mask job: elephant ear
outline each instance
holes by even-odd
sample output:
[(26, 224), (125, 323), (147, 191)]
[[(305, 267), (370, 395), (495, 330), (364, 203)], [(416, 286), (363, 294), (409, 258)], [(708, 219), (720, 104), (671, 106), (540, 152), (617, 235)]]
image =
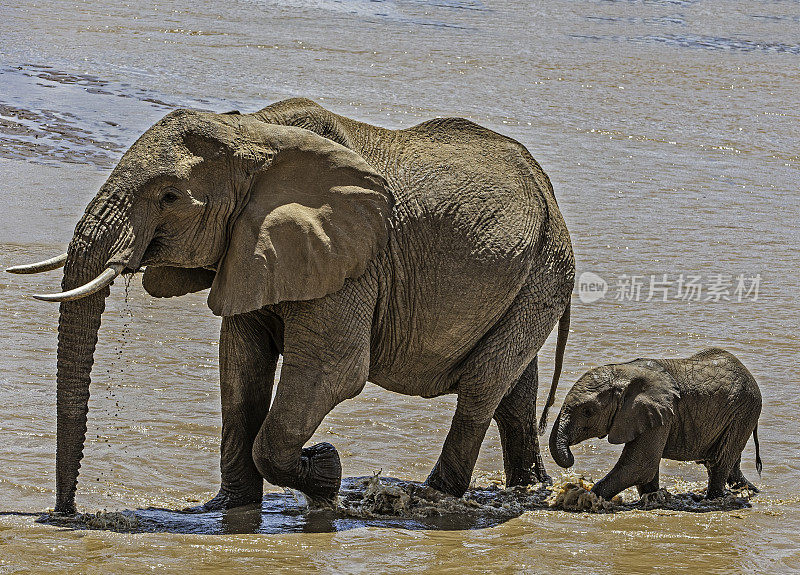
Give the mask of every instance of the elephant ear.
[(254, 177), (246, 203), (233, 224), (226, 252), (219, 265), (208, 300), (209, 307), (215, 314), (226, 316), (247, 312), (280, 302), (316, 299), (339, 290), (347, 278), (355, 278), (364, 273), (369, 262), (387, 243), (389, 222), (393, 200), (384, 179), (353, 151), (306, 130), (265, 124), (266, 128), (281, 136), (271, 138), (276, 154)]
[(608, 433), (608, 442), (614, 444), (621, 444), (631, 441), (647, 430), (661, 426), (669, 422), (674, 415), (674, 404), (679, 395), (679, 391), (675, 382), (670, 375), (665, 372), (627, 366), (617, 366), (621, 371), (620, 377), (628, 381), (624, 388), (619, 407), (615, 414)]
[(145, 290), (153, 297), (162, 298), (180, 296), (210, 288), (215, 276), (214, 271), (203, 268), (181, 268), (169, 266), (147, 266), (142, 277), (142, 283)]

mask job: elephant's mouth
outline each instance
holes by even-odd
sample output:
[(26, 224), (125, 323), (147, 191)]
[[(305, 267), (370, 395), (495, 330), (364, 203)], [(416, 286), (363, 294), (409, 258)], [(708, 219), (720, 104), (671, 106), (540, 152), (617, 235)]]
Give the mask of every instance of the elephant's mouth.
[(174, 254), (170, 255), (171, 250), (164, 239), (156, 237), (147, 245), (139, 262), (139, 264), (133, 272), (142, 271), (146, 267), (159, 267), (192, 268), (203, 269), (216, 272), (218, 267), (219, 261), (209, 264), (203, 262), (181, 261), (174, 259)]
[(137, 270), (145, 266), (153, 266), (176, 265), (165, 261), (163, 254), (165, 251), (165, 246), (158, 238), (154, 238), (145, 249)]

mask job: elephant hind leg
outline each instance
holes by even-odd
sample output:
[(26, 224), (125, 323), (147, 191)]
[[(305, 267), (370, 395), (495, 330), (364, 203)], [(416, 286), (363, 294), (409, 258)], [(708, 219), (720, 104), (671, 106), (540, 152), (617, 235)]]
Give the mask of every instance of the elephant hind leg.
[(746, 478), (740, 468), (741, 462), (741, 456), (734, 465), (729, 474), (727, 480), (727, 485), (734, 489), (741, 489), (745, 488), (756, 493), (760, 490)]
[(706, 495), (706, 499), (715, 499), (723, 496), (725, 492), (725, 487), (727, 482), (735, 467), (735, 461), (723, 457), (713, 461), (708, 461), (705, 463), (708, 473), (709, 480)]
[(731, 485), (737, 484), (752, 485), (743, 475), (740, 468), (741, 454), (745, 447), (750, 435), (749, 429), (753, 427), (748, 420), (743, 418), (733, 420), (718, 442), (714, 455), (705, 464), (708, 470), (709, 482), (706, 496), (709, 500), (723, 496), (726, 484)]
[(445, 440), (441, 455), (427, 479), (426, 484), (444, 493), (460, 498), (468, 488), (481, 445), (491, 421), (491, 415), (483, 415), (480, 410), (475, 409), (481, 402), (475, 397), (467, 397), (463, 394), (459, 394), (456, 410), (451, 427)]
[[(531, 393), (530, 385), (536, 385), (536, 378), (526, 378), (528, 389), (520, 388), (516, 395), (513, 388), (527, 369), (536, 370), (536, 354), (562, 315), (569, 299), (572, 286), (571, 279), (555, 276), (529, 277), (511, 305), (497, 322), (483, 337), (462, 362), (456, 375), (458, 399), (457, 408), (439, 459), (427, 480), (427, 484), (441, 491), (460, 497), (468, 488), (483, 438), (494, 416), (505, 429), (500, 432), (506, 436), (504, 451), (511, 458), (503, 465), (515, 475), (514, 480), (523, 481), (538, 457), (541, 462), (536, 431), (535, 390)], [(522, 440), (513, 436), (525, 428), (520, 424), (530, 418), (531, 432)], [(506, 396), (508, 397), (498, 416), (497, 411)], [(545, 474), (541, 463), (536, 472)], [(524, 410), (531, 412), (523, 415)]]
[(539, 483), (552, 483), (551, 479), (545, 470), (540, 450), (536, 419), (536, 404), (538, 384), (538, 359), (534, 357), (509, 393), (503, 397), (494, 415), (500, 433), (507, 487), (523, 486)]

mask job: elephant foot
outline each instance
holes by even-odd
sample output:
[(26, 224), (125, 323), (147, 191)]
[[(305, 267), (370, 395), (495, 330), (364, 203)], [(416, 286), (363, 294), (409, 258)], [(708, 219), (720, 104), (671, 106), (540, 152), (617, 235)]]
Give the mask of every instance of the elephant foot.
[(537, 484), (552, 485), (554, 480), (545, 472), (543, 468), (538, 469), (513, 472), (507, 472), (506, 487), (527, 486)]
[(725, 493), (725, 489), (713, 489), (709, 487), (706, 492), (706, 499), (711, 500), (717, 499), (723, 497)]
[(57, 503), (54, 509), (54, 513), (59, 514), (66, 516), (73, 516), (77, 514), (77, 509), (75, 504), (74, 499), (68, 502), (62, 503), (61, 502)]
[(459, 482), (448, 478), (440, 470), (438, 462), (424, 484), (429, 487), (446, 494), (458, 498), (462, 497), (468, 488), (468, 482)]
[(546, 485), (552, 485), (553, 483), (552, 477), (542, 468), (536, 470), (535, 475), (537, 482)]
[(601, 480), (594, 484), (590, 491), (597, 496), (604, 500), (609, 501), (621, 491), (623, 490), (610, 486), (608, 482), (604, 482), (601, 478)]
[(729, 475), (726, 482), (729, 487), (734, 490), (741, 490), (746, 489), (753, 493), (758, 493), (759, 489), (746, 478), (737, 464)]
[(207, 502), (201, 505), (183, 509), (182, 513), (204, 513), (218, 511), (222, 511), (245, 506), (252, 506), (256, 505), (260, 506), (263, 497), (262, 493), (245, 495), (232, 493), (225, 490), (221, 489), (217, 495)]
[(756, 486), (746, 479), (742, 482), (737, 482), (729, 485), (731, 489), (736, 490), (741, 490), (746, 489), (753, 493), (759, 493), (760, 491)]
[(301, 450), (301, 468), (300, 481), (295, 485), (290, 485), (304, 494), (311, 504), (318, 506), (330, 506), (334, 503), (341, 486), (342, 468), (338, 453), (334, 446), (327, 442), (323, 442)]

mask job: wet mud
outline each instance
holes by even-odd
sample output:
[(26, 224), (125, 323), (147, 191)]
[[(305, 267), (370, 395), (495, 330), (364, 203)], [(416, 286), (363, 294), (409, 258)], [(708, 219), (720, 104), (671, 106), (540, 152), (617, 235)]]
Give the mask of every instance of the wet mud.
[(674, 495), (664, 488), (652, 493), (647, 493), (638, 498), (633, 498), (627, 501), (619, 494), (610, 500), (606, 500), (592, 492), (593, 482), (582, 477), (565, 480), (555, 487), (549, 501), (551, 508), (567, 511), (602, 513), (611, 513), (636, 510), (647, 511), (657, 509), (666, 509), (674, 511), (697, 512), (728, 511), (751, 507), (750, 500), (755, 494), (745, 488), (729, 491), (719, 498), (710, 500), (705, 497), (705, 487)]
[(608, 502), (590, 492), (592, 482), (580, 477), (569, 477), (554, 486), (540, 484), (528, 487), (503, 488), (498, 484), (470, 488), (462, 498), (449, 496), (418, 482), (374, 475), (366, 477), (345, 478), (335, 507), (314, 507), (307, 502), (300, 492), (289, 491), (266, 494), (260, 507), (253, 505), (224, 512), (192, 513), (153, 507), (144, 509), (117, 511), (101, 511), (68, 515), (46, 512), (36, 520), (40, 523), (63, 528), (140, 533), (166, 532), (192, 534), (288, 533), (297, 532), (317, 533), (343, 531), (367, 526), (416, 530), (471, 530), (497, 526), (530, 511), (571, 511), (585, 513), (618, 513), (636, 511), (667, 510), (678, 512), (732, 511), (749, 507), (751, 494), (746, 491), (730, 493), (716, 500), (706, 500), (701, 490), (671, 495), (666, 489), (627, 501), (619, 496)]

